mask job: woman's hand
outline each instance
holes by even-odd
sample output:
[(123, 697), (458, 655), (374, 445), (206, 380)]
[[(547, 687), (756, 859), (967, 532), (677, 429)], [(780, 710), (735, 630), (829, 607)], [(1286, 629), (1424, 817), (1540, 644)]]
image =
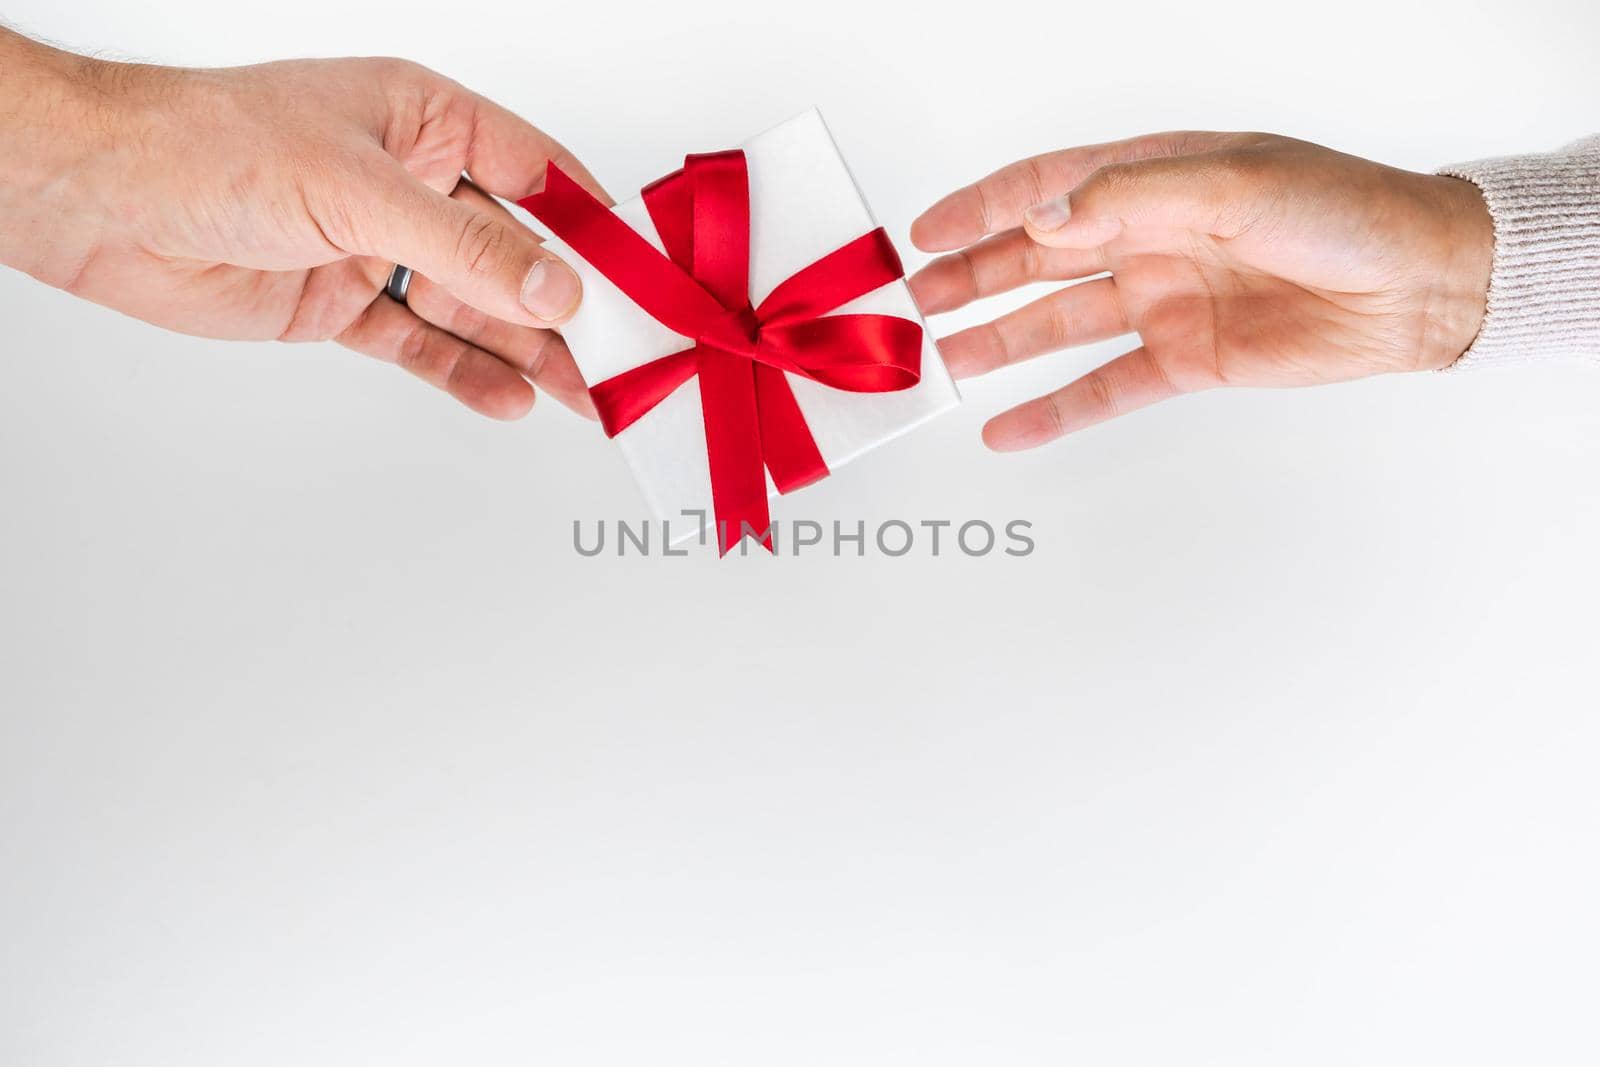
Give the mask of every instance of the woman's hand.
[(1494, 243), (1493, 226), (1477, 187), (1461, 180), (1406, 172), (1287, 138), (1261, 134), (1173, 133), (1053, 153), (1016, 163), (941, 200), (913, 223), (912, 240), (926, 251), (950, 251), (910, 279), (914, 294), (926, 313), (945, 312), (1032, 281), (1088, 279), (940, 343), (954, 374), (973, 376), (1044, 353), (1137, 331), (1143, 344), (1061, 389), (1014, 408), (987, 423), (984, 439), (995, 450), (1025, 449), (1171, 396), (1223, 385), (1274, 386), (1320, 384), (1388, 372), (1443, 368), (1470, 346), (1484, 314)]
[[(592, 178), (560, 145), (513, 114), (421, 66), (388, 59), (299, 61), (223, 70), (189, 70), (105, 63), (46, 49), (0, 29), (0, 83), (12, 100), (0, 108), (0, 128), (10, 160), (0, 164), (0, 259), (53, 285), (174, 331), (221, 338), (330, 340), (404, 368), (486, 415), (514, 419), (534, 403), (533, 380), (575, 409), (591, 413), (587, 392), (555, 327), (571, 315), (581, 298), (578, 277), (486, 193), (515, 200), (535, 189), (551, 159), (600, 194)], [(407, 306), (391, 301), (381, 290), (396, 262), (416, 269)]]

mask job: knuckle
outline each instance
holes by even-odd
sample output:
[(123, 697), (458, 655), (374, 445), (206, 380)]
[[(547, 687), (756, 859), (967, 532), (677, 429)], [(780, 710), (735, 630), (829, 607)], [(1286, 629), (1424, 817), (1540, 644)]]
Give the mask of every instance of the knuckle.
[(1290, 143), (1290, 139), (1276, 134), (1261, 132), (1243, 132), (1234, 135), (1233, 140), (1238, 147), (1247, 148), (1257, 148), (1280, 147)]
[(1283, 175), (1275, 148), (1269, 146), (1226, 151), (1207, 161), (1206, 186), (1213, 190), (1212, 199), (1216, 215), (1216, 231), (1232, 238), (1250, 229), (1281, 200), (1285, 193)]
[(463, 342), (452, 342), (441, 355), (441, 363), (436, 372), (444, 388), (451, 392), (470, 365), (467, 356), (469, 349)]
[(1029, 157), (1018, 166), (1016, 179), (1022, 196), (1028, 204), (1039, 204), (1047, 198), (1043, 173), (1037, 157)]
[(1052, 432), (1052, 437), (1058, 438), (1067, 434), (1067, 427), (1061, 392), (1052, 392), (1043, 398), (1043, 410)]
[(368, 251), (372, 242), (369, 220), (374, 213), (370, 210), (363, 210), (356, 199), (341, 190), (346, 185), (336, 180), (330, 180), (325, 170), (310, 163), (301, 176), (305, 214), (325, 242), (335, 250), (348, 253), (359, 253)]
[(1008, 336), (1008, 332), (1000, 320), (985, 324), (984, 331), (988, 341), (987, 346), (993, 354), (993, 360), (996, 366), (1005, 366), (1015, 362), (1014, 350)]
[(1073, 339), (1079, 319), (1069, 308), (1057, 305), (1046, 319), (1044, 340), (1050, 352), (1066, 347)]
[(1024, 209), (1048, 198), (1044, 190), (1043, 172), (1037, 158), (1028, 158), (1003, 168), (977, 187), (980, 194), (986, 233), (992, 233), (1013, 223), (1014, 217)]
[(980, 181), (971, 187), (974, 191), (981, 229), (984, 234), (993, 232), (994, 226), (994, 216), (987, 181)]
[(464, 222), (458, 235), (456, 251), (456, 260), (471, 277), (482, 277), (493, 275), (503, 263), (506, 246), (506, 233), (497, 221), (487, 216), (475, 214)]
[(1143, 349), (1141, 362), (1144, 372), (1148, 379), (1156, 397), (1162, 398), (1180, 395), (1186, 391), (1182, 383), (1171, 374), (1167, 366), (1148, 349)]
[(1134, 179), (1134, 165), (1126, 162), (1107, 163), (1098, 168), (1082, 183), (1074, 194), (1075, 208), (1089, 204), (1098, 199), (1115, 197), (1130, 189)]
[(1180, 156), (1191, 152), (1196, 143), (1209, 135), (1192, 131), (1169, 131), (1147, 135), (1137, 138), (1132, 142), (1133, 156), (1137, 158), (1156, 158)]
[(396, 361), (398, 365), (405, 369), (416, 372), (425, 367), (428, 361), (432, 344), (431, 333), (423, 326), (419, 324), (407, 331), (401, 340), (397, 350)]
[(450, 331), (461, 338), (481, 337), (489, 328), (492, 320), (488, 314), (468, 304), (456, 301), (450, 316)]
[(1241, 139), (1255, 135), (1205, 130), (1174, 130), (1145, 136), (1135, 140), (1135, 157), (1156, 159), (1181, 157), (1203, 153), (1227, 145), (1241, 143)]
[(964, 248), (953, 257), (966, 291), (964, 295), (969, 299), (975, 299), (983, 295), (983, 287), (980, 280), (978, 266), (973, 256)]
[(1083, 390), (1087, 402), (1087, 406), (1097, 419), (1106, 419), (1116, 415), (1118, 408), (1118, 391), (1108, 375), (1102, 372), (1094, 372), (1083, 379)]
[(1041, 246), (1029, 237), (1023, 241), (1021, 245), (1020, 265), (1025, 278), (1032, 279), (1042, 279), (1044, 272), (1044, 261)]
[(1269, 157), (1254, 147), (1240, 147), (1218, 153), (1207, 162), (1213, 177), (1229, 185), (1241, 185), (1250, 184), (1261, 179), (1270, 161)]
[(535, 347), (527, 362), (525, 374), (529, 378), (536, 381), (540, 379), (547, 369), (548, 362), (555, 347), (556, 335), (549, 331), (538, 331), (538, 336), (535, 342)]
[(420, 63), (402, 57), (384, 56), (367, 60), (373, 74), (383, 81), (402, 83), (414, 83), (428, 80), (436, 77), (433, 71)]

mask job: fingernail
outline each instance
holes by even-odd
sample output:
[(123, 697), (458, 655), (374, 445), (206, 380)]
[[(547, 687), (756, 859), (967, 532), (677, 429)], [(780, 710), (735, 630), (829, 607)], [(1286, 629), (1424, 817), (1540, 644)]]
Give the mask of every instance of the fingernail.
[(534, 317), (553, 322), (563, 319), (575, 309), (579, 299), (581, 288), (578, 277), (571, 268), (559, 260), (542, 257), (529, 271), (521, 290), (521, 303)]
[(1059, 197), (1028, 208), (1025, 214), (1026, 220), (1031, 227), (1041, 232), (1050, 232), (1060, 229), (1070, 219), (1071, 211), (1068, 200), (1064, 197)]

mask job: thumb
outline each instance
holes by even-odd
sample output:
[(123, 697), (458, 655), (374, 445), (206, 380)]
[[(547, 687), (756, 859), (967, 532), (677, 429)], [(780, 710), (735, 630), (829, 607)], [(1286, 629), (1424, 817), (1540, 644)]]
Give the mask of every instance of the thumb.
[(1253, 201), (1250, 182), (1219, 154), (1148, 159), (1102, 166), (1068, 194), (1036, 205), (1026, 211), (1023, 222), (1030, 237), (1043, 246), (1086, 249), (1102, 246), (1130, 228), (1185, 230), (1207, 233), (1226, 238), (1236, 236), (1245, 228), (1242, 221)]
[(570, 318), (581, 300), (581, 284), (575, 272), (559, 258), (543, 249), (535, 235), (504, 213), (492, 212), (438, 193), (398, 169), (376, 187), (380, 202), (367, 216), (370, 233), (357, 236), (358, 252), (408, 266), (467, 304), (504, 321), (537, 327), (556, 326)]

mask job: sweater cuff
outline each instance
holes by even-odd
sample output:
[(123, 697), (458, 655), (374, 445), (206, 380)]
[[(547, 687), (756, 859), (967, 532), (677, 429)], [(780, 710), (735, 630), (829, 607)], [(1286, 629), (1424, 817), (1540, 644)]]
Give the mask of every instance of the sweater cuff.
[(1495, 247), (1486, 315), (1476, 340), (1450, 370), (1523, 363), (1554, 356), (1600, 357), (1600, 139), (1590, 139), (1559, 153), (1492, 159), (1441, 168), (1439, 173), (1471, 181), (1481, 189), (1494, 223)]

